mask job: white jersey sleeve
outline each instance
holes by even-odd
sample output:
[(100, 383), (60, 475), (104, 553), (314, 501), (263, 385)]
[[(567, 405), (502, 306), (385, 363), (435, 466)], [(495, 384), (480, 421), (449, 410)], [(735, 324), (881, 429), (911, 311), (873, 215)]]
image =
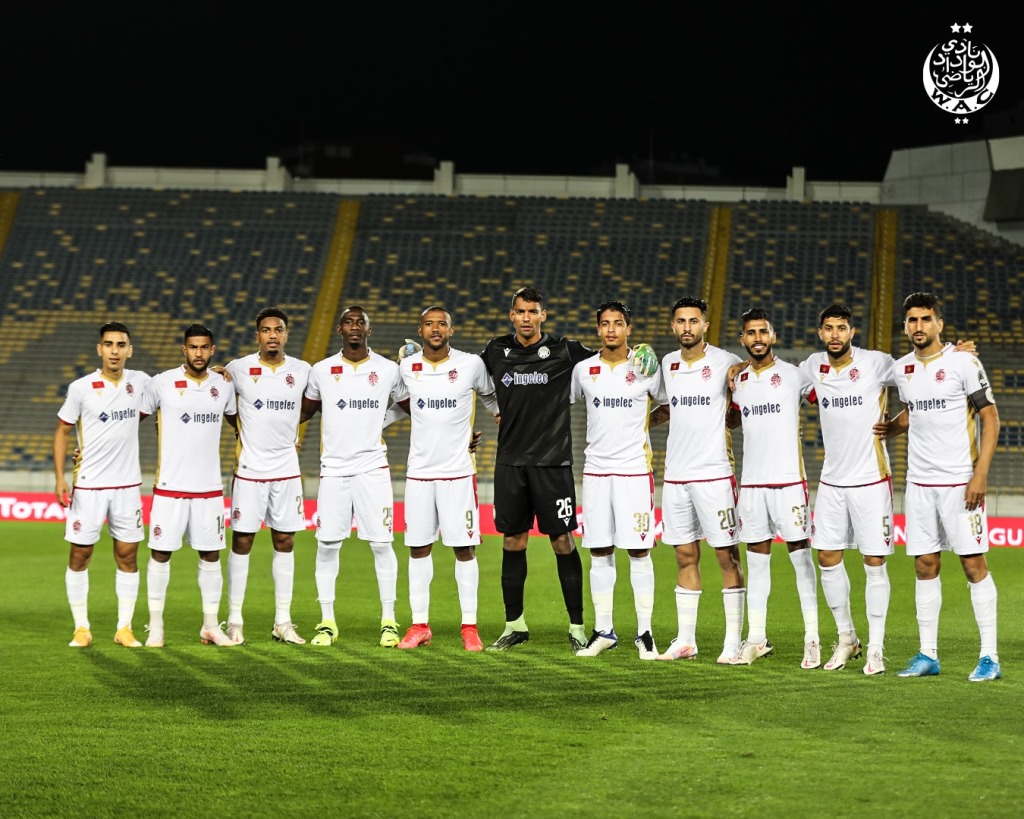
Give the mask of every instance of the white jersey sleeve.
[(744, 440), (741, 486), (784, 486), (806, 480), (802, 455), (800, 417), (800, 402), (806, 395), (813, 399), (814, 383), (803, 369), (775, 358), (771, 365), (760, 369), (748, 368), (737, 376), (733, 404), (741, 414)]
[(78, 444), (81, 451), (80, 460), (75, 470), (74, 485), (81, 488), (96, 489), (129, 487), (141, 484), (141, 472), (139, 461), (138, 425), (142, 412), (142, 399), (150, 377), (140, 371), (124, 370), (118, 382), (110, 381), (98, 371), (79, 379), (69, 385), (66, 398), (58, 414), (59, 421), (76, 428)]
[(960, 485), (970, 480), (980, 449), (980, 430), (977, 407), (994, 403), (989, 379), (979, 359), (970, 353), (959, 353), (947, 348), (942, 353), (922, 361), (913, 352), (897, 361), (895, 371), (900, 396), (910, 414), (907, 480), (921, 485)]
[(733, 459), (730, 434), (724, 422), (729, 403), (728, 369), (742, 359), (728, 351), (706, 344), (700, 357), (692, 362), (684, 361), (679, 349), (665, 356), (660, 370), (661, 386), (658, 400), (661, 405), (668, 405), (670, 414), (670, 429), (666, 448), (665, 481), (675, 483), (714, 480), (730, 477), (733, 473)]
[(890, 474), (889, 458), (883, 440), (873, 433), (873, 425), (882, 420), (887, 410), (887, 388), (892, 382), (894, 361), (887, 353), (851, 347), (851, 361), (837, 369), (825, 352), (815, 353), (802, 363), (801, 368), (814, 381), (825, 455), (820, 481), (829, 485), (845, 487), (867, 485), (887, 478)]

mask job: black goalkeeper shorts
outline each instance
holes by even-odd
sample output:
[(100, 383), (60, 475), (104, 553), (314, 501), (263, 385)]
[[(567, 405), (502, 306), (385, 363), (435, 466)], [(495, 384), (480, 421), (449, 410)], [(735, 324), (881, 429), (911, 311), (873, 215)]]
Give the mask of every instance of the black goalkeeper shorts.
[(572, 532), (577, 528), (575, 485), (571, 466), (534, 467), (498, 464), (494, 466), (494, 507), (495, 525), (498, 531), (507, 535), (515, 535), (530, 531), (536, 516), (539, 531), (547, 535), (559, 535)]

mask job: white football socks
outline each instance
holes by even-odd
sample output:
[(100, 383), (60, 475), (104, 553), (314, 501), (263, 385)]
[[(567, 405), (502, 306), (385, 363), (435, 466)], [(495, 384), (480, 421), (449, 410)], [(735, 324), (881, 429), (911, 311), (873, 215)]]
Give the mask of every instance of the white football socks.
[(590, 578), (592, 599), (595, 612), (595, 630), (602, 633), (610, 633), (613, 629), (613, 600), (616, 575), (615, 554), (604, 556), (591, 556)]
[(319, 601), (321, 608), (321, 621), (335, 621), (334, 605), (336, 592), (336, 581), (339, 571), (341, 542), (336, 542), (318, 544), (315, 565), (315, 578)]
[(642, 635), (652, 631), (652, 619), (654, 600), (655, 574), (652, 558), (649, 554), (643, 557), (636, 557), (630, 555), (629, 562), (631, 583), (634, 595), (634, 600), (637, 619), (637, 636)]
[(408, 565), (409, 577), (409, 597), (412, 620), (412, 624), (429, 624), (430, 587), (434, 572), (432, 554), (423, 557), (415, 558), (410, 556)]
[(382, 619), (395, 620), (395, 605), (397, 594), (398, 560), (390, 542), (371, 542), (370, 545), (372, 550), (382, 609)]
[(118, 603), (118, 617), (117, 628), (130, 627), (132, 622), (140, 585), (140, 576), (138, 572), (126, 572), (116, 569), (115, 576), (115, 590)]
[(456, 561), (454, 570), (462, 614), (462, 625), (475, 625), (477, 621), (479, 575), (479, 565), (475, 557), (471, 560), (465, 561)]
[(291, 622), (291, 614), (290, 610), (293, 594), (295, 557), (294, 551), (281, 552), (274, 550), (272, 558), (272, 575), (275, 593), (275, 624), (283, 625)]
[(76, 572), (67, 567), (65, 575), (66, 593), (76, 629), (80, 627), (90, 628), (90, 623), (88, 617), (88, 600), (89, 584), (88, 569)]
[(229, 552), (227, 562), (228, 586), (228, 599), (229, 605), (227, 622), (232, 623), (243, 624), (242, 609), (246, 592), (250, 558), (249, 554), (243, 555)]

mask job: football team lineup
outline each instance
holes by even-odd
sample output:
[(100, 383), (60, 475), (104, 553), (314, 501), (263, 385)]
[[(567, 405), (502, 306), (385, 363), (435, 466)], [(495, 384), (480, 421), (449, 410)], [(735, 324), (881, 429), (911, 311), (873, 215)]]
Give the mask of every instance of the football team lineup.
[[(395, 362), (370, 349), (371, 316), (359, 305), (344, 307), (337, 322), (341, 350), (314, 365), (285, 354), (289, 317), (279, 308), (263, 308), (253, 321), (258, 351), (215, 368), (216, 336), (206, 325), (191, 324), (182, 331), (181, 366), (152, 376), (130, 369), (131, 330), (122, 322), (107, 322), (97, 332), (98, 369), (69, 385), (54, 437), (55, 493), (67, 512), (66, 594), (74, 622), (73, 648), (90, 647), (89, 565), (105, 521), (115, 550), (116, 644), (140, 649), (132, 626), (141, 583), (137, 549), (144, 540), (138, 439), (140, 422), (152, 415), (159, 432), (159, 455), (146, 548), (147, 648), (161, 648), (172, 555), (186, 543), (197, 553), (203, 643), (230, 648), (245, 643), (244, 605), (253, 543), (262, 527), (270, 531), (274, 593), (273, 640), (304, 645), (292, 619), (296, 533), (306, 528), (305, 502), (296, 444), (298, 426), (319, 413), (322, 439), (316, 509), (315, 583), (321, 616), (309, 643), (328, 648), (340, 637), (335, 607), (341, 545), (353, 529), (370, 546), (380, 605), (380, 647), (402, 651), (429, 645), (433, 545), (451, 548), (465, 651), (505, 652), (530, 641), (525, 595), (529, 533), (538, 530), (550, 541), (567, 618), (567, 641), (576, 657), (596, 657), (620, 645), (613, 617), (618, 551), (627, 557), (636, 621), (634, 645), (640, 660), (682, 661), (696, 659), (702, 540), (713, 553), (720, 577), (725, 628), (717, 664), (750, 665), (775, 650), (767, 632), (771, 544), (784, 540), (792, 566), (805, 637), (800, 669), (838, 671), (860, 657), (867, 677), (886, 672), (884, 645), (891, 590), (886, 559), (895, 551), (892, 481), (885, 439), (907, 435), (906, 544), (913, 561), (920, 649), (897, 674), (907, 677), (937, 676), (942, 551), (956, 554), (967, 580), (981, 647), (971, 682), (1002, 677), (997, 646), (997, 591), (988, 567), (987, 479), (1000, 424), (988, 377), (971, 344), (945, 344), (941, 304), (931, 293), (911, 293), (902, 304), (909, 353), (901, 358), (855, 346), (856, 319), (842, 303), (823, 307), (817, 324), (822, 348), (797, 366), (776, 358), (773, 319), (759, 307), (743, 312), (739, 340), (747, 359), (707, 343), (709, 305), (701, 298), (681, 297), (665, 312), (678, 346), (660, 360), (649, 345), (632, 343), (632, 315), (623, 301), (604, 301), (594, 313), (599, 349), (545, 333), (545, 295), (523, 286), (510, 299), (511, 333), (492, 339), (479, 355), (452, 349), (453, 315), (442, 305), (427, 306), (418, 317), (417, 341), (407, 340)], [(478, 398), (499, 423), (494, 472), (494, 526), (502, 536), (501, 589), (506, 626), (485, 646), (477, 625), (481, 524), (476, 482), (474, 407)], [(674, 550), (677, 635), (660, 651), (653, 636), (655, 511), (649, 427), (669, 423), (663, 482), (660, 542)], [(399, 563), (394, 547), (394, 500), (382, 430), (407, 415), (411, 419), (404, 507), (410, 625), (403, 634), (396, 615)], [(817, 408), (825, 459), (812, 511), (800, 443), (800, 408), (806, 402)], [(586, 407), (586, 448), (582, 469), (582, 521), (578, 521), (570, 433), (571, 404)], [(230, 495), (231, 537), (226, 536), (219, 442), (225, 420), (237, 433), (237, 453)], [(862, 556), (867, 632), (862, 642), (851, 613), (851, 582), (843, 558), (846, 551)], [(818, 576), (835, 639), (832, 656), (822, 656), (818, 609)], [(584, 627), (584, 570), (579, 550), (588, 551), (593, 628)], [(744, 435), (742, 465), (733, 473), (730, 430)], [(72, 427), (77, 434), (73, 487), (65, 474)], [(227, 619), (222, 623), (222, 552), (227, 550)], [(891, 387), (906, 410), (888, 411)]]

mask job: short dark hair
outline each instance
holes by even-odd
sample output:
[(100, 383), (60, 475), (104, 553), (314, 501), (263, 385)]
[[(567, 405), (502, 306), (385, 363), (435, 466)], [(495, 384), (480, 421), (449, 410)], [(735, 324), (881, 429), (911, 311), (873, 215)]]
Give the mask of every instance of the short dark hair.
[(256, 315), (255, 322), (256, 329), (259, 330), (261, 322), (267, 318), (277, 318), (281, 319), (287, 330), (288, 321), (288, 317), (280, 308), (274, 307), (266, 307)]
[(751, 321), (763, 320), (771, 324), (771, 321), (766, 311), (761, 308), (750, 308), (741, 315), (741, 328), (745, 326), (745, 324)]
[(819, 328), (823, 326), (824, 322), (827, 318), (839, 318), (844, 320), (852, 327), (852, 313), (848, 307), (840, 303), (832, 303), (820, 312), (818, 318), (818, 324)]
[(621, 313), (625, 320), (627, 326), (631, 325), (631, 310), (625, 303), (615, 300), (609, 300), (600, 304), (596, 310), (596, 319), (599, 325), (601, 320), (601, 316), (604, 312), (609, 310)]
[(213, 332), (207, 327), (201, 324), (193, 323), (186, 327), (183, 334), (183, 344), (187, 344), (189, 338), (194, 337), (209, 337), (211, 345), (215, 344)]
[(118, 332), (126, 334), (128, 337), (130, 343), (131, 339), (131, 334), (129, 328), (124, 324), (120, 322), (108, 322), (99, 327), (99, 337), (102, 341), (103, 336), (109, 332)]
[(535, 288), (528, 286), (524, 286), (515, 291), (512, 297), (511, 307), (514, 307), (517, 298), (527, 302), (538, 303), (543, 309), (544, 303), (544, 296)]
[(452, 319), (452, 315), (448, 309), (440, 305), (435, 304), (427, 307), (420, 312), (420, 319), (430, 312), (436, 311), (443, 312), (447, 315), (450, 323)]
[(365, 308), (360, 305), (354, 304), (344, 308), (339, 315), (338, 326), (340, 326), (341, 322), (345, 315), (347, 313), (354, 310), (358, 310), (362, 312), (365, 318), (365, 323), (368, 328), (371, 324), (370, 316)]
[(706, 300), (694, 297), (685, 296), (676, 300), (672, 307), (671, 311), (672, 317), (678, 309), (685, 308), (695, 308), (701, 311), (702, 317), (706, 319), (708, 308), (708, 304)]
[(933, 293), (927, 292), (916, 292), (909, 295), (904, 299), (903, 306), (905, 313), (914, 308), (930, 309), (934, 311), (936, 318), (942, 319), (942, 313), (938, 298)]

